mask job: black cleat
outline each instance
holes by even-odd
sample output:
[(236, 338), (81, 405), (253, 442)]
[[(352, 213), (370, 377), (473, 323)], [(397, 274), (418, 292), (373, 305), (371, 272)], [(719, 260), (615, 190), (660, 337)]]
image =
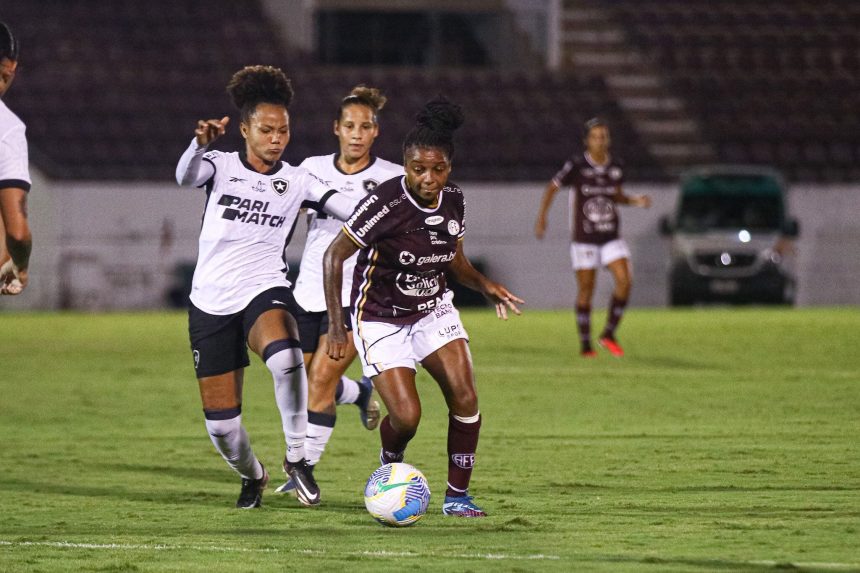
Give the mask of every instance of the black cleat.
[(236, 507), (242, 509), (251, 509), (260, 507), (262, 500), (262, 494), (269, 480), (269, 474), (261, 464), (263, 471), (263, 476), (258, 479), (243, 478), (242, 481), (241, 493), (236, 503)]
[(378, 401), (373, 398), (373, 386), (372, 381), (368, 378), (363, 376), (358, 383), (361, 389), (359, 398), (356, 404), (359, 408), (360, 418), (362, 423), (367, 430), (372, 430), (376, 429), (380, 421), (380, 406)]
[(284, 463), (284, 469), (293, 485), (298, 501), (305, 506), (315, 506), (320, 504), (320, 490), (313, 476), (313, 470), (314, 466), (308, 464), (303, 457), (299, 462), (291, 463), (285, 460)]

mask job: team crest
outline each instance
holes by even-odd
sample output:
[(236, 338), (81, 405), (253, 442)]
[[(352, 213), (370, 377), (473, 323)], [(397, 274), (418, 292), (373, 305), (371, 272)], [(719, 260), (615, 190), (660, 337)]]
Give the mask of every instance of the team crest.
[(289, 182), (282, 178), (271, 179), (271, 184), (272, 188), (277, 195), (282, 196), (286, 193), (289, 187)]
[(375, 191), (379, 184), (378, 182), (372, 179), (367, 179), (362, 182), (363, 187), (367, 193), (371, 193)]
[(458, 234), (460, 230), (460, 226), (458, 222), (457, 221), (452, 219), (453, 220), (449, 220), (448, 224), (448, 228), (449, 234), (453, 236)]
[(618, 167), (611, 167), (609, 170), (608, 174), (610, 178), (617, 181), (617, 180), (621, 179), (622, 175), (622, 170)]

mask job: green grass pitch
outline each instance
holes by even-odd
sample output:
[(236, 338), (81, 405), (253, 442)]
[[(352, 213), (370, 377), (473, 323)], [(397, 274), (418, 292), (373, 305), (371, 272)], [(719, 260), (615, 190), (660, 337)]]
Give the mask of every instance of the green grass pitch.
[[(374, 523), (363, 508), (362, 485), (377, 464), (378, 435), (362, 429), (354, 406), (339, 407), (338, 426), (317, 474), (323, 495), (322, 506), (310, 510), (270, 491), (280, 482), (283, 441), (269, 377), (256, 358), (246, 377), (244, 418), (256, 451), (274, 476), (262, 510), (233, 510), (240, 483), (213, 449), (205, 431), (182, 313), (122, 314), (0, 314), (3, 331), (0, 364), (0, 571), (436, 571), (860, 571), (860, 311), (855, 308), (807, 309), (714, 308), (677, 311), (632, 308), (618, 333), (629, 355), (619, 361), (602, 352), (595, 361), (578, 358), (572, 313), (533, 310), (502, 324), (489, 309), (462, 313), (470, 334), (484, 422), (471, 491), (491, 516), (482, 520), (449, 519), (440, 515), (446, 468), (445, 449), (446, 413), (439, 390), (424, 372), (418, 376), (425, 416), (406, 458), (426, 473), (433, 492), (429, 513), (413, 528), (389, 529)], [(595, 331), (603, 323), (602, 311), (595, 313)]]

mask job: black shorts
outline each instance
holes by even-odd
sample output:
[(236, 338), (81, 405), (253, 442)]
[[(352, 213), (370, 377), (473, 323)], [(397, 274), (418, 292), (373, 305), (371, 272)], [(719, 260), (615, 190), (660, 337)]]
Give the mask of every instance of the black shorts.
[[(297, 321), (302, 351), (304, 353), (313, 353), (317, 350), (319, 343), (319, 338), (328, 333), (328, 311), (315, 312), (306, 311), (296, 302), (294, 316)], [(352, 328), (349, 307), (343, 307), (343, 318), (347, 331), (352, 331)]]
[(230, 315), (211, 315), (190, 304), (189, 309), (189, 335), (197, 378), (219, 375), (246, 367), (250, 364), (247, 348), (247, 340), (250, 329), (261, 314), (272, 309), (283, 309), (294, 315), (296, 311), (296, 305), (291, 289), (284, 287), (276, 287), (264, 291), (253, 299), (244, 310)]

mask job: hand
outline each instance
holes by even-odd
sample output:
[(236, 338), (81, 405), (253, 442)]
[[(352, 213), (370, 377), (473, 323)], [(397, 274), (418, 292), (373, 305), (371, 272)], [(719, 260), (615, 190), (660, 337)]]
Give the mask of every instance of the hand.
[(347, 341), (347, 334), (345, 326), (337, 321), (329, 322), (329, 328), (327, 336), (327, 345), (326, 352), (331, 359), (337, 361), (341, 360), (346, 355)]
[(498, 283), (488, 281), (484, 289), (484, 295), (495, 305), (497, 317), (503, 320), (507, 320), (508, 316), (507, 311), (509, 308), (515, 315), (520, 315), (521, 312), (515, 303), (525, 304), (525, 301), (514, 295), (505, 287)]
[(632, 202), (635, 206), (645, 208), (649, 208), (651, 205), (651, 200), (650, 196), (642, 194), (644, 195), (637, 195), (632, 198)]
[(537, 219), (535, 224), (534, 231), (535, 235), (538, 240), (542, 240), (544, 236), (547, 224), (545, 216), (540, 215)]
[(20, 270), (9, 257), (0, 267), (0, 295), (17, 295), (21, 293), (27, 285), (28, 281), (28, 273), (27, 269)]
[(204, 120), (199, 120), (195, 134), (198, 145), (203, 146), (208, 145), (225, 134), (226, 127), (230, 120), (229, 116), (225, 116), (219, 120), (214, 119)]

